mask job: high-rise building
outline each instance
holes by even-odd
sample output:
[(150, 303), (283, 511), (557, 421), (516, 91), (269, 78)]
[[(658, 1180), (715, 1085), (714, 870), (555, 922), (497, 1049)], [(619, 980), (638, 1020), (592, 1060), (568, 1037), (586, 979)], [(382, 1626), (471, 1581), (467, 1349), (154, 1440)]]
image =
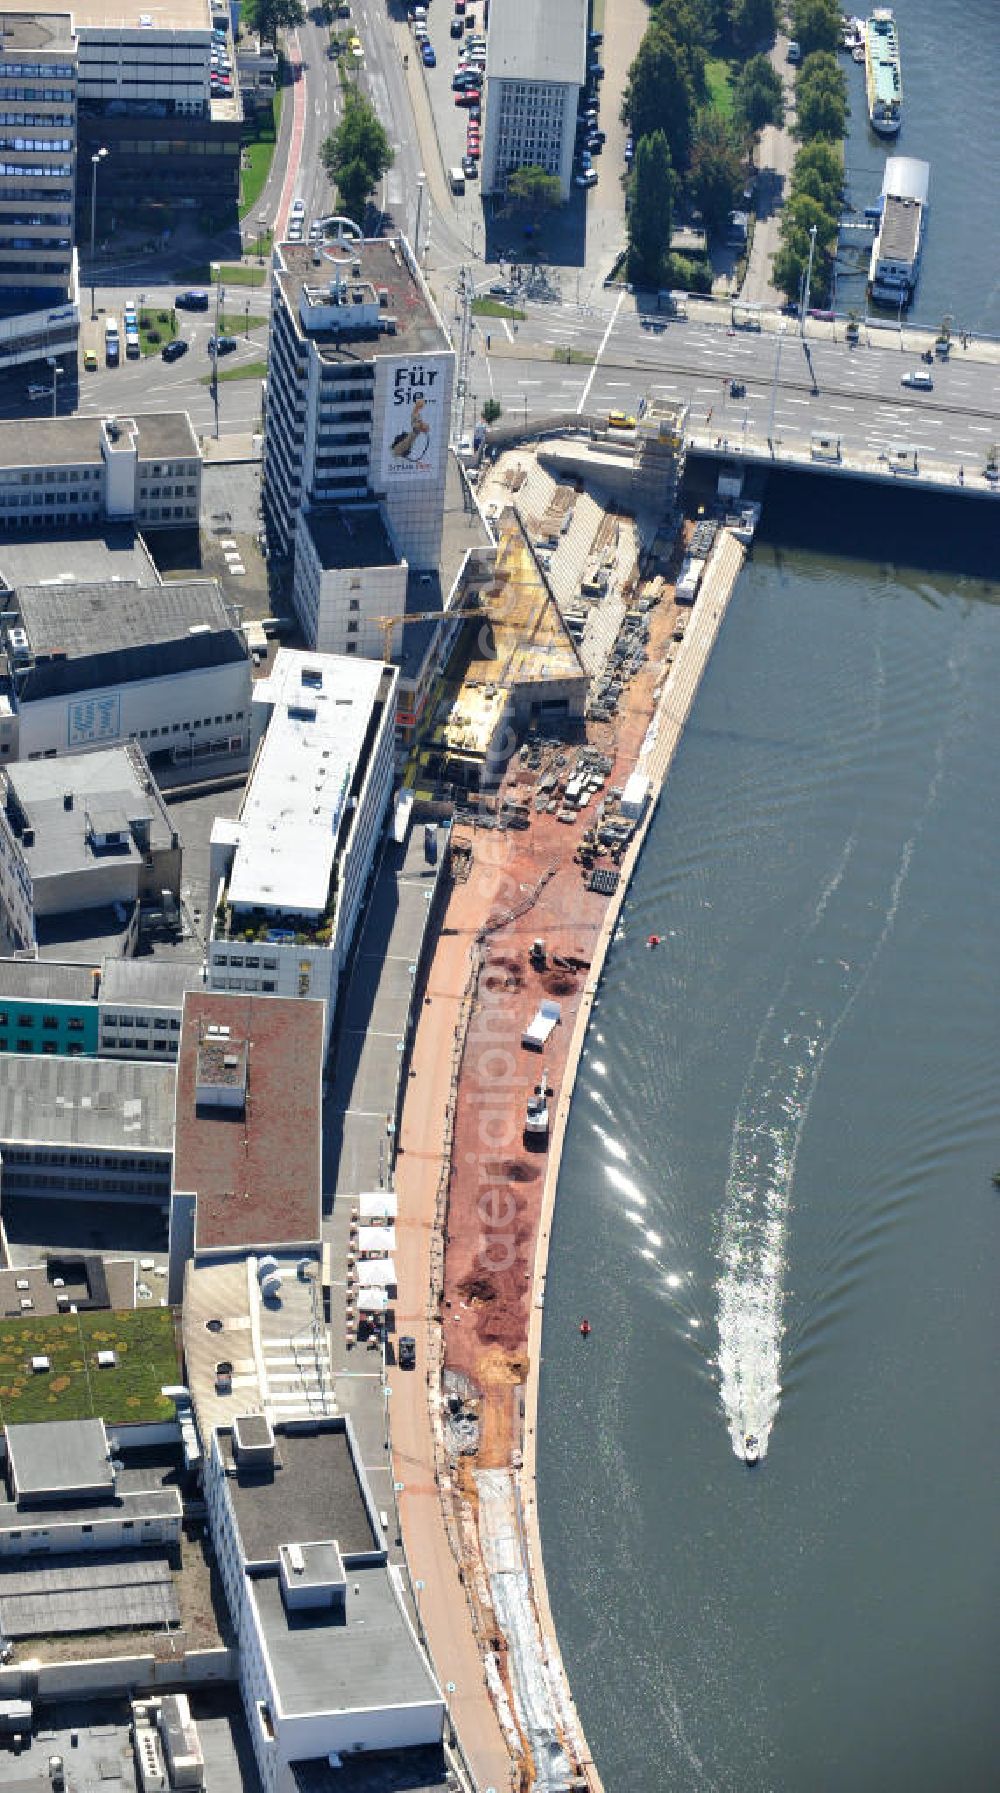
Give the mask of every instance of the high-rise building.
[(70, 14), (33, 14), (4, 11), (0, 13), (0, 368), (57, 358), (62, 353), (75, 354), (80, 325), (73, 227), (77, 145), (77, 39)]
[(264, 454), (264, 505), (275, 552), (293, 556), (297, 520), (312, 510), (376, 501), (396, 561), (436, 570), (441, 548), (455, 356), (437, 308), (405, 239), (398, 238), (332, 242), (319, 247), (281, 244), (275, 256)]

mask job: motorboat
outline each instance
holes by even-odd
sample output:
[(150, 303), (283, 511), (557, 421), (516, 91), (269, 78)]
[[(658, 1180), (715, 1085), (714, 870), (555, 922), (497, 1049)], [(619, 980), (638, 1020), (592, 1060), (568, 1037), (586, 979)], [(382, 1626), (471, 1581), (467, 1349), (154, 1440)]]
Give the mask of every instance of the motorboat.
[(743, 1453), (745, 1462), (750, 1466), (758, 1464), (760, 1460), (760, 1448), (758, 1436), (748, 1431), (744, 1436), (743, 1443)]

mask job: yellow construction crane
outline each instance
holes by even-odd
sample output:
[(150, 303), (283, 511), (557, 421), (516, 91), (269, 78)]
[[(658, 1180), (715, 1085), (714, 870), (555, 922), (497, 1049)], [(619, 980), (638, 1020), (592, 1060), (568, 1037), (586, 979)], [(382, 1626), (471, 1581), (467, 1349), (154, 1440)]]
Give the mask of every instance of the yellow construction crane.
[(416, 612), (399, 613), (389, 616), (380, 616), (369, 619), (382, 630), (383, 659), (386, 664), (392, 664), (392, 634), (395, 627), (429, 620), (438, 621), (450, 620), (455, 615), (466, 615), (474, 613), (480, 609), (479, 592), (473, 591), (467, 597), (465, 602), (450, 611)]

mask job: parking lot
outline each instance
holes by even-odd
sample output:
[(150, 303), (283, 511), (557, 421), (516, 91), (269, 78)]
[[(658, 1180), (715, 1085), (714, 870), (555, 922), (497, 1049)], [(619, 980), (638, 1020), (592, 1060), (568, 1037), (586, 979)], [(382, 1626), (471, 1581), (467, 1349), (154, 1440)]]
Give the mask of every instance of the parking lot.
[[(593, 262), (603, 275), (624, 239), (622, 180), (625, 132), (618, 117), (624, 68), (613, 44), (606, 47), (603, 41), (589, 43), (588, 60), (605, 66), (606, 79), (591, 82), (585, 99), (581, 96), (580, 111), (597, 110), (592, 125), (604, 139), (588, 149), (583, 131), (578, 135), (576, 149), (591, 156), (588, 188), (575, 180), (585, 169), (580, 154), (574, 161), (574, 181), (568, 205), (547, 216), (543, 231), (546, 259), (552, 263), (580, 267)], [(404, 52), (413, 64), (422, 62), (421, 31), (426, 28), (434, 64), (420, 68), (431, 106), (442, 161), (447, 171), (461, 167), (467, 152), (470, 109), (458, 103), (452, 85), (464, 46), (484, 37), (483, 0), (465, 0), (465, 13), (455, 14), (456, 0), (443, 0), (442, 7), (428, 7), (426, 21), (419, 19), (419, 8), (412, 6)], [(530, 253), (525, 238), (535, 234), (518, 213), (481, 196), (479, 172), (470, 175), (466, 164), (464, 195), (452, 195), (451, 204), (468, 231), (471, 245), (489, 261), (518, 260)], [(462, 24), (461, 37), (452, 34), (452, 24)]]
[[(426, 28), (435, 59), (435, 66), (425, 66), (424, 75), (432, 107), (443, 161), (447, 169), (460, 167), (467, 153), (468, 127), (474, 116), (467, 107), (457, 105), (451, 82), (458, 69), (460, 54), (468, 41), (485, 43), (482, 3), (472, 4), (472, 0), (464, 0), (465, 10), (461, 15), (454, 11), (455, 0), (441, 0), (440, 5), (428, 13)], [(478, 174), (467, 180), (465, 197), (470, 220), (481, 216), (478, 195)], [(408, 56), (421, 58), (421, 47), (415, 28), (419, 20), (411, 22), (412, 43)], [(452, 20), (462, 22), (462, 37), (450, 35)], [(460, 198), (455, 199), (456, 210), (461, 213), (464, 209)]]

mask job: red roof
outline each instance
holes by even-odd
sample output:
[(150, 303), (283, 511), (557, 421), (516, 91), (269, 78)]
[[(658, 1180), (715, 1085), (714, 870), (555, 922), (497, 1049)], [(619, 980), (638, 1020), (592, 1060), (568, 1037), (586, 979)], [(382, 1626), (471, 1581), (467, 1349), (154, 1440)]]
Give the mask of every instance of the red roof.
[[(195, 1251), (260, 1247), (266, 1249), (319, 1243), (321, 1228), (321, 1088), (324, 1035), (324, 1005), (318, 1001), (192, 991), (186, 994), (177, 1070), (173, 1190), (197, 1196)], [(197, 1105), (196, 1094), (208, 1029), (228, 1029), (227, 1048), (236, 1057), (247, 1051), (246, 1102), (222, 1107)]]

